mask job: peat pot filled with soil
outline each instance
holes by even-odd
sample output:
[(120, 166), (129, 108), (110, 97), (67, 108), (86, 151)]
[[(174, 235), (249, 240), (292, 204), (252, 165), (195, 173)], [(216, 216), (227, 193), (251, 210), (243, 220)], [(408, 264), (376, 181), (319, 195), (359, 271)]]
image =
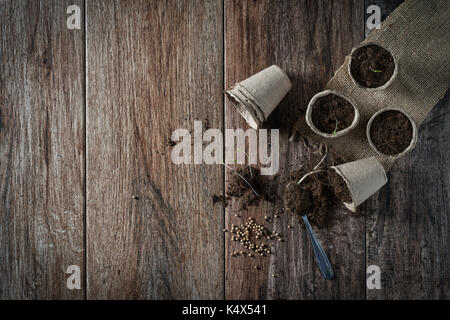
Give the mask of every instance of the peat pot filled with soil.
[(396, 59), (388, 50), (374, 43), (366, 43), (356, 47), (352, 50), (348, 66), (350, 75), (353, 82), (360, 87), (370, 90), (381, 90), (387, 88), (393, 81), (397, 73), (398, 68)]
[(398, 109), (392, 108), (386, 108), (375, 113), (368, 122), (367, 129), (367, 137), (370, 145), (377, 153), (397, 158), (403, 156), (414, 148), (417, 141), (418, 132), (416, 124), (409, 115)]
[(346, 134), (356, 126), (359, 120), (360, 116), (359, 112), (355, 104), (348, 98), (333, 91), (328, 90), (317, 93), (310, 101), (306, 113), (306, 121), (311, 130), (320, 135), (327, 138), (335, 138)]

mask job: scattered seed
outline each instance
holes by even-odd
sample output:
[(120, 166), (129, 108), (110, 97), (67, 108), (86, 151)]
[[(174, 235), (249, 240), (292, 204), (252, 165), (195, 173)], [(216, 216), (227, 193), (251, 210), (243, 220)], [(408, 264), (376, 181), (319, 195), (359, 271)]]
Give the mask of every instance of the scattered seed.
[[(253, 252), (245, 252), (242, 250), (239, 252), (234, 252), (233, 256), (245, 255), (246, 256), (252, 257), (255, 255), (263, 256), (270, 255), (271, 251), (267, 243), (256, 243), (256, 241), (261, 239), (274, 240), (278, 237), (278, 233), (272, 232), (263, 226), (257, 223), (254, 218), (248, 216), (248, 220), (240, 225), (239, 226), (232, 224), (230, 231), (232, 235), (232, 241), (238, 241), (244, 250), (245, 249)], [(269, 216), (264, 216), (267, 218)]]

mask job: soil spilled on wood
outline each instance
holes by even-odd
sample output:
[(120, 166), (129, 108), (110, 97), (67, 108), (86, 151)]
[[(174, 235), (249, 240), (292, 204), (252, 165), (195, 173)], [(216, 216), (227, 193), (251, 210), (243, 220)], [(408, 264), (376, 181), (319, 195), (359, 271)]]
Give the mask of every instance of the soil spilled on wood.
[(328, 177), (328, 181), (331, 189), (336, 197), (343, 202), (349, 203), (353, 202), (348, 188), (343, 178), (332, 169), (330, 169), (329, 172)]
[(310, 175), (299, 184), (298, 181), (309, 171), (303, 170), (292, 171), (286, 182), (284, 202), (286, 210), (291, 214), (299, 215), (299, 221), (303, 226), (303, 221), (300, 216), (306, 214), (311, 224), (321, 228), (327, 226), (330, 220), (331, 209), (336, 201), (328, 185), (327, 171), (323, 171)]
[(230, 199), (229, 197), (225, 197), (222, 195), (220, 195), (214, 194), (212, 197), (213, 204), (220, 203), (225, 207), (228, 206), (228, 202)]
[[(275, 222), (272, 218), (276, 219), (287, 213), (296, 217), (300, 226), (306, 228), (301, 215), (307, 215), (309, 221), (315, 228), (324, 228), (329, 226), (333, 223), (340, 220), (340, 216), (335, 216), (333, 208), (339, 201), (333, 193), (335, 186), (330, 184), (330, 165), (337, 165), (343, 163), (343, 159), (335, 157), (326, 150), (323, 157), (322, 146), (319, 151), (320, 160), (316, 159), (308, 159), (302, 169), (293, 171), (286, 177), (280, 180), (278, 176), (271, 177), (260, 175), (260, 170), (254, 167), (246, 166), (239, 168), (228, 168), (227, 185), (224, 197), (213, 195), (213, 203), (222, 202), (228, 204), (228, 200), (234, 197), (239, 211), (246, 210), (249, 205), (257, 205), (261, 199), (275, 203), (277, 209), (273, 209), (273, 216), (264, 216), (264, 222), (260, 223), (256, 222), (263, 217), (250, 217), (244, 221), (239, 214), (233, 215), (241, 221), (237, 224), (231, 224), (231, 229), (223, 229), (223, 233), (229, 233), (232, 242), (236, 243), (230, 250), (232, 258), (250, 258), (256, 270), (261, 270), (259, 257), (269, 257), (277, 247), (272, 241), (281, 242), (286, 241), (279, 232), (270, 230), (265, 224)], [(347, 186), (341, 186), (338, 182), (339, 188), (336, 189), (343, 193)], [(283, 192), (284, 198), (281, 203), (277, 192)], [(319, 170), (309, 175), (298, 184), (299, 180), (307, 174)], [(288, 229), (293, 228), (289, 224)]]
[(239, 210), (243, 210), (252, 205), (257, 205), (261, 199), (271, 202), (274, 202), (278, 198), (276, 190), (276, 185), (272, 182), (274, 181), (273, 177), (260, 175), (260, 170), (254, 167), (246, 166), (236, 170), (235, 172), (231, 171), (228, 179), (225, 193), (227, 197), (233, 197), (240, 198), (240, 205)]
[(228, 196), (235, 197), (239, 197), (243, 195), (251, 186), (259, 189), (261, 186), (257, 183), (259, 182), (257, 178), (260, 174), (259, 169), (252, 167), (246, 166), (242, 168), (235, 171), (237, 172), (232, 172), (227, 184), (226, 193)]
[(413, 133), (412, 125), (408, 118), (401, 112), (393, 110), (389, 110), (378, 115), (373, 121), (371, 125), (370, 132), (371, 138), (373, 143), (378, 150), (384, 154), (391, 155), (395, 155), (400, 153), (406, 149), (410, 145)]
[[(332, 219), (333, 208), (337, 203), (342, 201), (351, 202), (350, 195), (345, 183), (340, 176), (336, 177), (330, 173), (334, 174), (334, 170), (329, 169), (327, 165), (322, 165), (323, 169), (306, 177), (299, 185), (298, 182), (303, 176), (315, 170), (311, 169), (318, 163), (315, 160), (313, 165), (306, 164), (304, 168), (292, 172), (286, 177), (280, 181), (268, 176), (261, 176), (258, 168), (247, 166), (235, 169), (229, 172), (225, 196), (226, 203), (232, 198), (236, 198), (238, 202), (238, 210), (245, 210), (248, 206), (257, 205), (261, 199), (271, 202), (275, 202), (280, 198), (276, 190), (280, 189), (284, 196), (283, 202), (285, 211), (298, 216), (300, 224), (304, 226), (301, 216), (306, 214), (312, 225), (320, 228), (327, 227)], [(333, 158), (331, 165), (337, 165), (345, 161), (341, 159), (329, 156)], [(219, 196), (213, 196), (213, 201), (218, 202), (224, 200)], [(278, 212), (275, 212), (274, 217), (278, 216)]]
[(313, 210), (314, 201), (313, 196), (311, 190), (303, 188), (296, 182), (289, 182), (285, 190), (284, 205), (285, 209), (290, 213), (301, 215), (306, 215)]
[(390, 52), (377, 45), (368, 45), (357, 49), (353, 52), (350, 69), (351, 74), (356, 81), (358, 83), (362, 86), (368, 88), (376, 88), (382, 86), (390, 80), (393, 74), (395, 67), (394, 60)]
[(311, 114), (312, 120), (317, 129), (324, 133), (333, 134), (350, 126), (354, 120), (355, 114), (354, 108), (350, 102), (343, 98), (334, 94), (330, 94), (319, 98), (315, 101)]

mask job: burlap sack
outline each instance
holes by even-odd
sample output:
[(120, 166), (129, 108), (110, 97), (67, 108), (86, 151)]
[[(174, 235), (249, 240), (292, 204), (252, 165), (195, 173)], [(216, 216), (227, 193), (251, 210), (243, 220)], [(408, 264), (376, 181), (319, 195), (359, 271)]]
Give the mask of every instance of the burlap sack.
[(366, 137), (366, 129), (367, 123), (371, 116), (379, 110), (390, 107), (398, 108), (410, 115), (417, 125), (421, 124), (434, 105), (442, 99), (449, 87), (450, 45), (450, 21), (449, 17), (450, 7), (450, 0), (406, 0), (383, 22), (381, 28), (373, 30), (364, 42), (371, 42), (376, 43), (389, 50), (394, 56), (398, 64), (398, 72), (395, 78), (387, 88), (373, 91), (364, 89), (354, 84), (348, 73), (348, 57), (327, 85), (326, 89), (337, 91), (352, 99), (358, 107), (360, 112), (360, 120), (356, 128), (346, 135), (332, 140), (323, 138), (313, 132), (306, 123), (305, 116), (300, 117), (293, 129), (312, 141), (326, 143), (332, 152), (349, 161), (375, 156), (388, 171), (393, 165), (395, 158), (378, 154), (371, 148)]

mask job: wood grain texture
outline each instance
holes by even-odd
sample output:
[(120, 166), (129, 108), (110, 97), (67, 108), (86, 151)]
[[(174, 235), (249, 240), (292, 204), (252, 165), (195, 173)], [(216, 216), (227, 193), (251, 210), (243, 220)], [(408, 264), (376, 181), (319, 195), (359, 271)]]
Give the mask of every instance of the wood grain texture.
[[(227, 87), (273, 64), (280, 66), (291, 78), (294, 87), (270, 117), (266, 128), (280, 128), (280, 176), (276, 179), (281, 180), (287, 176), (291, 170), (300, 169), (305, 161), (320, 161), (314, 146), (309, 146), (302, 140), (288, 143), (289, 130), (295, 121), (305, 109), (310, 98), (324, 87), (351, 48), (363, 39), (363, 3), (358, 1), (225, 1), (225, 41), (226, 73), (225, 82)], [(352, 218), (342, 209), (337, 209), (334, 213), (336, 223), (328, 230), (316, 230), (318, 236), (330, 258), (336, 273), (336, 280), (325, 281), (317, 268), (306, 232), (286, 216), (265, 225), (285, 236), (286, 242), (277, 243), (270, 259), (260, 260), (244, 258), (232, 258), (229, 254), (239, 248), (226, 237), (226, 279), (225, 296), (229, 299), (350, 299), (363, 299), (365, 294), (364, 243), (364, 217)], [(261, 224), (265, 215), (272, 216), (283, 205), (279, 201), (273, 204), (262, 201), (258, 207), (250, 207), (248, 211), (240, 214), (243, 220), (252, 215)], [(227, 128), (248, 128), (244, 121), (230, 104), (226, 103), (225, 124)], [(239, 223), (240, 219), (232, 215), (240, 203), (235, 200), (226, 212), (226, 227)], [(253, 270), (254, 265), (260, 265), (261, 271)], [(287, 224), (295, 225), (293, 229), (288, 229)]]
[[(174, 165), (171, 160), (170, 134), (176, 128), (193, 129), (194, 120), (202, 120), (204, 128), (249, 128), (241, 117), (222, 96), (223, 89), (275, 63), (287, 72), (293, 83), (293, 88), (267, 121), (266, 128), (280, 128), (280, 172), (274, 179), (279, 182), (306, 163), (319, 161), (318, 147), (300, 139), (288, 143), (289, 130), (314, 94), (322, 89), (350, 51), (367, 33), (363, 18), (368, 4), (380, 5), (383, 20), (401, 1), (368, 0), (364, 1), (250, 0), (85, 0), (34, 1), (0, 1), (0, 299), (125, 299), (375, 299), (449, 299), (450, 266), (449, 233), (449, 94), (435, 107), (421, 127), (419, 141), (415, 150), (397, 162), (389, 174), (389, 183), (360, 207), (360, 216), (352, 216), (340, 207), (330, 213), (334, 222), (329, 228), (315, 230), (334, 267), (337, 279), (325, 282), (318, 270), (307, 234), (292, 217), (284, 215), (264, 225), (282, 234), (286, 242), (275, 242), (271, 258), (231, 258), (231, 252), (241, 249), (221, 230), (252, 216), (262, 223), (266, 214), (271, 217), (283, 207), (281, 200), (274, 203), (263, 202), (234, 217), (240, 201), (233, 200), (225, 213), (220, 205), (213, 205), (211, 195), (223, 193), (224, 171), (220, 166), (196, 165)], [(87, 30), (66, 30), (67, 6), (75, 4), (83, 8), (86, 1), (88, 12)], [(89, 282), (79, 290), (67, 290), (65, 270), (70, 265), (78, 265)], [(379, 264), (382, 274), (382, 290), (366, 290), (366, 266)]]
[[(388, 176), (389, 183), (383, 188), (363, 206), (362, 210), (367, 216), (367, 231), (366, 235), (367, 249), (367, 265), (378, 265), (381, 269), (381, 278), (382, 282), (380, 290), (367, 290), (367, 299), (450, 299), (449, 285), (450, 281), (450, 238), (449, 212), (450, 176), (449, 169), (450, 147), (448, 136), (450, 130), (449, 97), (448, 91), (446, 97), (434, 107), (420, 128), (417, 146), (412, 153), (397, 161)], [(404, 1), (379, 1), (367, 1), (380, 6), (383, 18)]]
[(66, 26), (66, 9), (70, 4), (82, 5), (82, 1), (18, 1), (0, 1), (0, 211), (0, 299), (79, 299), (84, 297), (84, 290), (68, 290), (66, 286), (66, 270), (69, 265), (78, 265), (84, 273), (83, 213), (84, 203), (84, 140), (84, 36), (81, 30), (68, 30)]
[(205, 127), (221, 128), (223, 119), (223, 19), (222, 1), (99, 1), (88, 1), (88, 140), (87, 166), (88, 170), (87, 201), (88, 280), (88, 299), (223, 299), (223, 208), (213, 205), (211, 195), (223, 193), (223, 170), (220, 166), (196, 165), (174, 165), (171, 160), (171, 149), (168, 144), (173, 129), (180, 128), (192, 129), (194, 120), (202, 120)]

